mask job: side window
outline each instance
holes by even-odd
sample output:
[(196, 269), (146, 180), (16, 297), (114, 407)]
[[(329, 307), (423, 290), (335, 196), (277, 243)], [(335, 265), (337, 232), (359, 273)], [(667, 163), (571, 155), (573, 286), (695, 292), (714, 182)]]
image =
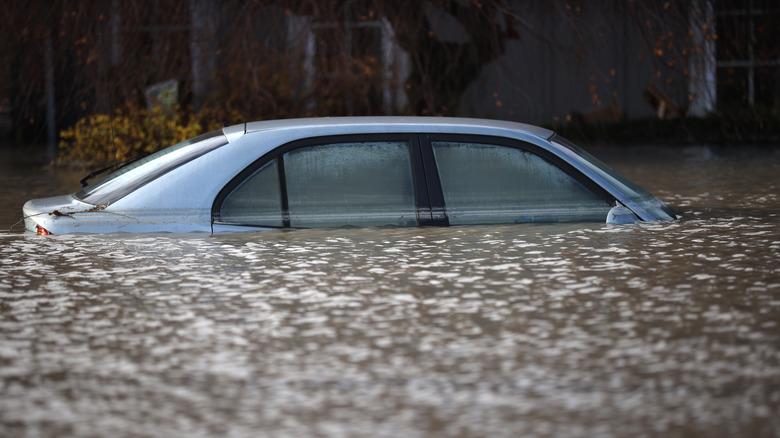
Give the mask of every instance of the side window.
[(226, 223), (274, 227), (283, 227), (281, 196), (278, 170), (276, 160), (273, 160), (266, 164), (244, 181), (225, 198), (220, 211), (220, 221)]
[(432, 142), (450, 224), (472, 224), (570, 221), (604, 221), (611, 206), (572, 177), (548, 161), (530, 152), (513, 147), (465, 142)]
[(353, 226), (382, 226), (387, 225), (412, 226), (417, 224), (413, 180), (409, 144), (405, 141), (378, 141), (374, 142), (355, 142), (320, 145), (295, 149), (283, 155), (290, 223), (292, 227)]

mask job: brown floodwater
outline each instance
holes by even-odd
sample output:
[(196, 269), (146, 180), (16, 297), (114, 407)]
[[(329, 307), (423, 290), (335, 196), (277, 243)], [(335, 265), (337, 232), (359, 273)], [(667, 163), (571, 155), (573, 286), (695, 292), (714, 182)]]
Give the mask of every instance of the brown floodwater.
[(549, 437), (553, 436), (656, 437), (779, 436), (780, 414), (780, 153), (772, 149), (644, 148), (594, 150), (596, 155), (677, 209), (685, 218), (676, 222), (620, 226), (596, 224), (538, 224), (446, 228), (298, 230), (220, 235), (68, 235), (43, 237), (22, 233), (21, 206), (27, 199), (76, 191), (80, 172), (47, 169), (25, 148), (0, 149), (0, 373), (0, 437), (197, 436)]

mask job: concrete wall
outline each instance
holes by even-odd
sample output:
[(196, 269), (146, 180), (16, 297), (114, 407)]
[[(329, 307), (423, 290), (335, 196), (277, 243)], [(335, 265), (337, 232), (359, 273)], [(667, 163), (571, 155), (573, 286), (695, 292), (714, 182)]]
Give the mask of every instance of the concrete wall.
[[(589, 10), (586, 2), (575, 18), (562, 16), (555, 6), (542, 7), (534, 6), (516, 11), (523, 24), (514, 26), (520, 38), (508, 40), (505, 54), (482, 70), (481, 75), (465, 92), (461, 102), (461, 114), (478, 117), (492, 117), (538, 124), (553, 124), (565, 121), (567, 114), (574, 112), (582, 113), (596, 109), (608, 107), (613, 99), (629, 118), (653, 116), (656, 112), (643, 98), (642, 93), (648, 83), (652, 82), (679, 104), (684, 103), (687, 84), (682, 76), (678, 78), (661, 68), (661, 77), (656, 77), (658, 67), (646, 41), (634, 21), (619, 12), (616, 6)], [(556, 2), (558, 7), (565, 7), (563, 2)]]

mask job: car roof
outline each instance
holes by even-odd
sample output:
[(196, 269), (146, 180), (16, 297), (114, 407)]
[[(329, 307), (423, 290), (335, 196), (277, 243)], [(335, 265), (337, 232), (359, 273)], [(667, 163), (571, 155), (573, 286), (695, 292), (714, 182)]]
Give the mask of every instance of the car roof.
[[(315, 132), (319, 134), (333, 134), (397, 132), (463, 133), (486, 134), (501, 134), (514, 136), (521, 133), (547, 140), (555, 133), (545, 128), (516, 122), (468, 118), (411, 116), (368, 116), (366, 117), (330, 117), (287, 119), (252, 122), (227, 128), (224, 130), (234, 132), (243, 128), (244, 133), (274, 130), (284, 130), (291, 129)], [(302, 136), (308, 135), (301, 132)]]

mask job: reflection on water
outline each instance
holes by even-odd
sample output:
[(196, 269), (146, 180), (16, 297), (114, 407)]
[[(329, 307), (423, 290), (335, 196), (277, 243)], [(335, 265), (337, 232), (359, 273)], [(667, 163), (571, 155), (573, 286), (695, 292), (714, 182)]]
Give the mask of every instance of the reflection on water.
[(708, 156), (705, 149), (688, 151), (681, 161), (676, 153), (643, 150), (629, 160), (614, 156), (609, 163), (686, 214), (685, 221), (616, 227), (596, 224), (390, 229), (305, 230), (223, 235), (32, 236), (15, 232), (0, 234), (0, 436), (207, 436), (774, 436), (780, 428), (780, 259), (778, 155)]

